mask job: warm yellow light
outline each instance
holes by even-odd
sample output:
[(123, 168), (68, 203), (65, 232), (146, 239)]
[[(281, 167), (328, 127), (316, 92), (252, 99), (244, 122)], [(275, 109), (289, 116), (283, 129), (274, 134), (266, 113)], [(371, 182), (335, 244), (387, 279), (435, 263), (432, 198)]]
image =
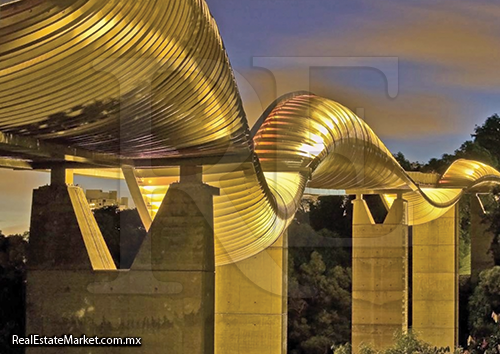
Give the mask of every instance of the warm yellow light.
[(325, 147), (324, 144), (313, 144), (315, 145), (302, 144), (299, 150), (304, 152), (308, 155), (306, 156), (315, 157), (321, 153)]
[(141, 189), (151, 192), (156, 191), (162, 191), (166, 190), (167, 187), (165, 186), (140, 186)]
[(317, 144), (315, 145), (321, 144), (323, 145), (324, 143), (324, 139), (321, 137), (315, 134), (310, 134), (310, 138)]
[[(414, 195), (406, 194), (409, 209), (415, 220), (430, 220), (457, 201), (463, 189), (474, 187), (476, 180), (498, 182), (500, 175), (496, 170), (481, 163), (467, 161), (457, 162), (437, 184), (436, 192), (422, 190), (401, 168), (390, 152), (365, 122), (345, 107), (331, 100), (307, 93), (292, 93), (279, 99), (263, 119), (254, 136), (248, 134), (248, 125), (229, 62), (225, 60), (215, 62), (201, 58), (204, 51), (194, 51), (189, 41), (179, 40), (201, 33), (199, 47), (204, 48), (211, 58), (227, 58), (217, 27), (203, 1), (192, 2), (179, 0), (174, 7), (169, 1), (144, 2), (144, 11), (130, 11), (129, 5), (117, 8), (112, 17), (106, 16), (108, 4), (104, 1), (93, 1), (92, 10), (87, 9), (86, 2), (75, 2), (72, 15), (92, 11), (93, 25), (88, 30), (86, 22), (76, 23), (70, 32), (65, 31), (73, 16), (56, 16), (52, 13), (40, 14), (32, 21), (21, 21), (29, 14), (12, 17), (13, 26), (0, 27), (0, 38), (11, 38), (11, 28), (16, 27), (19, 33), (47, 40), (34, 42), (24, 35), (10, 42), (12, 49), (0, 71), (0, 82), (17, 83), (3, 86), (0, 98), (0, 130), (31, 135), (42, 140), (59, 138), (62, 145), (85, 149), (127, 159), (165, 157), (188, 158), (192, 152), (199, 156), (200, 164), (206, 164), (205, 156), (219, 156), (223, 151), (242, 152), (253, 158), (241, 163), (218, 163), (204, 166), (203, 181), (220, 189), (220, 196), (214, 196), (214, 227), (216, 264), (221, 265), (243, 260), (260, 252), (273, 244), (292, 222), (306, 185), (313, 188), (385, 191), (410, 189)], [(158, 72), (169, 73), (169, 80), (151, 80), (151, 89), (155, 94), (155, 112), (153, 125), (144, 124), (142, 107), (148, 108), (150, 96), (143, 90), (133, 98), (137, 113), (128, 123), (126, 144), (111, 144), (120, 139), (119, 131), (109, 128), (119, 121), (119, 115), (107, 114), (102, 123), (81, 117), (88, 102), (98, 98), (104, 102), (124, 99), (117, 91), (117, 86), (108, 83), (109, 77), (89, 67), (86, 53), (90, 51), (102, 67), (106, 60), (123, 52), (124, 48), (134, 57), (141, 56), (151, 58), (151, 65), (139, 60), (112, 60), (113, 71), (127, 84), (119, 87), (124, 94), (132, 94), (142, 81), (155, 77)], [(138, 174), (141, 194), (152, 217), (159, 209), (170, 184), (178, 177), (178, 167), (151, 168), (142, 175)], [(67, 112), (68, 124), (79, 128), (69, 129), (62, 125), (49, 132), (47, 117), (53, 112)], [(124, 178), (120, 169), (103, 173), (101, 177)], [(30, 84), (30, 72), (44, 85)], [(43, 65), (34, 65), (30, 58), (43, 58)], [(163, 16), (139, 16), (154, 10)], [(58, 66), (69, 68), (64, 71), (46, 69)], [(164, 54), (168, 51), (177, 55), (175, 60)], [(62, 45), (56, 48), (53, 43), (60, 37)], [(25, 131), (24, 127), (37, 125), (37, 129)], [(388, 206), (393, 202), (393, 197), (385, 199)], [(443, 191), (443, 186), (451, 186), (450, 191)], [(144, 41), (146, 33), (154, 37)], [(100, 90), (85, 90), (94, 86)]]
[(326, 119), (325, 122), (326, 126), (327, 125), (332, 131), (334, 127), (334, 123), (337, 124), (338, 124), (338, 120), (335, 116), (331, 115), (328, 117), (332, 119), (330, 120)]
[(323, 135), (327, 135), (328, 133), (328, 128), (323, 126), (322, 125), (319, 129), (319, 130)]

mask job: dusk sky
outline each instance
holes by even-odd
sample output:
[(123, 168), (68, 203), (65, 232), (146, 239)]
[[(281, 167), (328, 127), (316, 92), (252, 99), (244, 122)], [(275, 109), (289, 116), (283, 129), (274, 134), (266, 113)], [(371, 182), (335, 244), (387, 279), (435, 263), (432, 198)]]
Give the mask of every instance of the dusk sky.
[[(276, 82), (271, 71), (253, 66), (253, 57), (323, 57), (332, 58), (347, 57), (348, 62), (362, 62), (362, 58), (377, 57), (397, 59), (398, 64), (388, 78), (375, 68), (359, 67), (313, 68), (310, 73), (310, 85), (300, 88), (337, 101), (358, 112), (364, 112), (364, 118), (392, 152), (402, 151), (410, 160), (426, 161), (430, 158), (452, 152), (469, 138), (476, 124), (481, 124), (488, 116), (500, 111), (499, 97), (500, 89), (500, 47), (497, 42), (500, 35), (500, 3), (493, 1), (413, 1), (381, 0), (376, 1), (298, 0), (208, 0), (208, 4), (216, 20), (238, 80), (251, 127), (261, 113), (276, 97)], [(21, 232), (28, 229), (32, 189), (48, 183), (49, 174), (22, 172), (0, 171), (0, 229), (6, 233)], [(78, 178), (76, 182), (86, 188), (121, 191), (122, 196), (129, 195), (124, 185), (117, 182)], [(283, 62), (277, 66), (278, 72), (289, 78), (286, 84), (295, 89), (297, 82), (295, 68)], [(388, 83), (397, 80), (399, 89), (395, 98), (389, 98)], [(305, 64), (311, 59), (303, 59)]]
[[(500, 13), (500, 4), (486, 1), (411, 1), (381, 0), (377, 1), (275, 0), (238, 1), (208, 0), (211, 11), (217, 22), (234, 69), (252, 84), (264, 109), (275, 97), (275, 83), (271, 73), (261, 68), (252, 68), (252, 58), (256, 56), (301, 57), (397, 57), (399, 61), (398, 79), (400, 93), (393, 99), (388, 97), (386, 78), (378, 70), (367, 68), (316, 68), (311, 71), (311, 86), (302, 88), (337, 101), (353, 109), (364, 108), (364, 118), (392, 152), (402, 151), (410, 160), (425, 161), (446, 152), (453, 152), (464, 141), (469, 138), (476, 124), (480, 124), (490, 115), (499, 111), (500, 75), (500, 47), (498, 43), (500, 25), (497, 20)], [(252, 109), (260, 102), (247, 102), (247, 112), (251, 123), (263, 108)], [(280, 69), (288, 72), (293, 78), (293, 69), (284, 65)]]

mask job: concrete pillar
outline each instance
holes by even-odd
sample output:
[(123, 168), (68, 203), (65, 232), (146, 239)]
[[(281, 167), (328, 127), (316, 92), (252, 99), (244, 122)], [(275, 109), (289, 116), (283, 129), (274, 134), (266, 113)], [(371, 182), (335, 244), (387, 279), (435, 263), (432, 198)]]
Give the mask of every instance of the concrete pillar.
[(168, 336), (157, 336), (153, 339), (159, 348), (168, 348), (168, 354), (214, 354), (215, 270), (213, 215), (213, 196), (218, 194), (218, 189), (202, 183), (198, 180), (181, 178), (181, 182), (171, 185), (153, 222), (147, 236), (131, 269), (140, 278), (142, 273), (146, 277), (152, 276), (160, 282), (164, 282), (181, 291), (165, 298), (154, 306), (159, 314), (165, 313), (171, 318), (173, 327)]
[(53, 167), (51, 170), (51, 185), (70, 185), (74, 184), (74, 174), (73, 169), (67, 169), (61, 166), (62, 167)]
[(487, 229), (492, 225), (483, 222), (484, 211), (478, 197), (479, 196), (472, 195), (470, 204), (471, 224), (470, 234), (471, 236), (471, 279), (473, 283), (477, 283), (480, 272), (486, 269), (492, 268), (494, 265), (493, 255), (491, 254), (490, 249), (494, 236), (494, 234)]
[(250, 258), (233, 264), (217, 267), (216, 275), (216, 354), (285, 354), (287, 350), (287, 251), (287, 238), (286, 233), (270, 247)]
[[(33, 334), (46, 335), (79, 334), (78, 329), (73, 321), (78, 315), (82, 308), (87, 308), (84, 300), (75, 301), (75, 288), (78, 296), (84, 297), (88, 294), (85, 288), (89, 282), (94, 281), (93, 271), (115, 271), (116, 269), (106, 244), (91, 212), (81, 188), (62, 184), (48, 185), (34, 191), (33, 198), (28, 255), (27, 288), (26, 295), (26, 331), (28, 335)], [(38, 353), (54, 353), (61, 349), (56, 347), (30, 347), (25, 350), (28, 354)]]
[(148, 210), (137, 181), (134, 168), (130, 166), (122, 166), (122, 172), (135, 205), (146, 231), (149, 231), (152, 223), (152, 219), (150, 214)]
[[(105, 337), (142, 337), (141, 347), (92, 347), (92, 353), (130, 353), (153, 354), (165, 352), (173, 354), (214, 354), (214, 302), (215, 274), (213, 212), (213, 195), (219, 193), (217, 189), (196, 181), (184, 181), (170, 186), (167, 194), (130, 270), (116, 270), (112, 267), (98, 266), (106, 260), (113, 262), (105, 244), (99, 244), (99, 232), (82, 191), (77, 198), (69, 190), (77, 188), (58, 185), (44, 187), (34, 193), (27, 292), (27, 333), (48, 336), (71, 334), (75, 337), (83, 335)], [(62, 352), (60, 347), (29, 347), (27, 354), (45, 354)], [(64, 353), (88, 354), (90, 346), (64, 347)]]
[(419, 334), (421, 339), (439, 347), (450, 347), (452, 350), (458, 341), (458, 229), (458, 207), (454, 206), (444, 215), (438, 219), (425, 224), (413, 226), (413, 330)]
[(106, 244), (88, 205), (82, 189), (78, 187), (61, 185), (43, 186), (33, 192), (33, 197), (30, 234), (28, 265), (29, 269), (58, 269), (62, 270), (75, 269), (83, 269), (87, 270), (96, 269), (103, 270), (116, 269)]
[(383, 349), (393, 344), (394, 333), (398, 331), (406, 331), (408, 326), (408, 237), (407, 202), (400, 197), (395, 200), (383, 224), (375, 223), (366, 203), (359, 194), (357, 199), (353, 200), (353, 239), (352, 292), (352, 345), (354, 353), (358, 353), (361, 343), (370, 345), (377, 349)]

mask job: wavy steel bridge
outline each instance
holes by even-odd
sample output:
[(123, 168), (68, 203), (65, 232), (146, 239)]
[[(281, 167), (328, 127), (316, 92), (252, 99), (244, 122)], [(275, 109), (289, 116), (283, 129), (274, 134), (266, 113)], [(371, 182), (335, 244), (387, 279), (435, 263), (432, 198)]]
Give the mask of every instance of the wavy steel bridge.
[[(306, 92), (291, 93), (276, 100), (250, 130), (233, 73), (216, 24), (203, 0), (138, 1), (60, 0), (20, 0), (0, 7), (0, 166), (5, 168), (52, 171), (52, 184), (34, 192), (28, 284), (28, 331), (55, 334), (73, 319), (86, 331), (105, 317), (114, 331), (141, 322), (145, 338), (144, 352), (158, 352), (171, 344), (171, 353), (213, 353), (213, 266), (215, 254), (215, 352), (220, 353), (281, 353), (286, 351), (286, 233), (307, 187), (342, 190), (354, 195), (353, 244), (353, 346), (366, 341), (380, 347), (388, 345), (395, 330), (408, 328), (408, 307), (413, 307), (412, 327), (422, 333), (423, 338), (437, 345), (453, 346), (457, 341), (457, 247), (456, 204), (465, 193), (486, 193), (500, 181), (500, 172), (478, 161), (457, 160), (442, 176), (405, 172), (370, 127), (350, 110), (335, 101)], [(149, 233), (130, 272), (118, 271), (79, 187), (71, 186), (73, 174), (125, 179), (143, 222)], [(389, 210), (384, 224), (375, 224), (362, 194), (380, 194)], [(412, 304), (408, 304), (408, 255), (409, 229), (413, 239)], [(60, 308), (47, 304), (49, 296), (57, 298)], [(181, 284), (178, 292), (162, 285)], [(155, 335), (148, 336), (153, 322), (157, 324)], [(33, 352), (49, 352), (47, 348), (29, 349)], [(180, 239), (169, 239), (169, 234), (182, 235)], [(183, 276), (188, 271), (198, 276)]]

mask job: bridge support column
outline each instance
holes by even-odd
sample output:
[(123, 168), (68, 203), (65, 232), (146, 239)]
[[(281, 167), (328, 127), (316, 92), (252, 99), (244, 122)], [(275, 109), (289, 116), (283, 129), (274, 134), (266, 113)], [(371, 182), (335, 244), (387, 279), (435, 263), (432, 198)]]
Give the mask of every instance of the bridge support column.
[(477, 196), (472, 195), (470, 204), (471, 222), (471, 227), (470, 231), (471, 239), (471, 279), (474, 284), (478, 281), (480, 272), (486, 269), (488, 269), (494, 266), (494, 260), (492, 254), (489, 252), (494, 236), (488, 229), (490, 225), (482, 222), (483, 221), (484, 211)]
[(136, 177), (134, 168), (130, 166), (123, 166), (122, 171), (128, 188), (145, 229), (149, 232), (152, 222), (152, 218), (148, 210), (145, 202), (140, 190)]
[(286, 233), (270, 247), (250, 258), (233, 264), (217, 267), (216, 274), (216, 354), (284, 354), (288, 351), (286, 346), (287, 336), (287, 238)]
[(51, 185), (70, 185), (74, 183), (74, 171), (71, 169), (64, 168), (63, 166), (59, 166), (51, 169)]
[(353, 222), (352, 309), (352, 345), (354, 353), (359, 352), (360, 345), (364, 343), (378, 349), (383, 349), (393, 344), (393, 334), (398, 331), (406, 331), (408, 327), (407, 311), (408, 307), (408, 237), (407, 202), (400, 197), (395, 200), (383, 224), (375, 223), (366, 203), (359, 194), (353, 202)]
[[(189, 168), (194, 175), (188, 173), (181, 176), (181, 182), (171, 185), (166, 196), (130, 270), (117, 270), (112, 266), (100, 265), (105, 260), (113, 262), (104, 242), (98, 249), (106, 249), (102, 254), (92, 249), (102, 238), (81, 189), (62, 185), (43, 187), (34, 194), (27, 292), (27, 333), (48, 336), (70, 334), (77, 338), (84, 334), (88, 337), (142, 337), (142, 346), (94, 347), (92, 353), (132, 353), (153, 354), (165, 352), (173, 354), (214, 354), (214, 304), (215, 272), (213, 217), (213, 197), (219, 190), (201, 183), (200, 168)], [(30, 347), (27, 352), (31, 354), (60, 353), (59, 347)], [(63, 349), (68, 353), (88, 353), (88, 347), (76, 346)], [(73, 190), (81, 191), (75, 198)]]
[[(143, 299), (150, 304), (146, 311), (159, 322), (168, 321), (164, 335), (155, 334), (153, 330), (148, 337), (150, 341), (155, 342), (156, 349), (147, 353), (157, 353), (165, 351), (172, 354), (214, 354), (215, 300), (215, 273), (213, 196), (218, 194), (219, 190), (201, 182), (201, 167), (181, 166), (181, 183), (175, 183), (170, 186), (136, 259), (130, 269), (137, 280), (145, 278), (155, 279), (157, 286), (151, 286), (149, 299)], [(138, 298), (129, 304), (140, 308), (145, 308), (144, 304)], [(163, 285), (166, 293), (161, 294), (158, 287)]]
[[(82, 319), (79, 314), (92, 307), (83, 300), (87, 296), (86, 285), (96, 280), (94, 270), (100, 270), (103, 276), (102, 280), (107, 279), (104, 270), (112, 271), (116, 269), (103, 237), (91, 212), (81, 188), (65, 185), (63, 180), (62, 183), (42, 187), (34, 191), (33, 198), (28, 255), (28, 262), (26, 300), (26, 333), (50, 336), (68, 334), (79, 335), (78, 323), (72, 322)], [(26, 352), (30, 354), (39, 353), (55, 353), (61, 350), (57, 347), (27, 347)], [(77, 352), (74, 348), (72, 352)]]
[(453, 349), (458, 340), (458, 214), (458, 207), (455, 206), (444, 215), (438, 219), (425, 224), (413, 226), (413, 322), (413, 330), (419, 334), (421, 339), (439, 347), (449, 347)]

